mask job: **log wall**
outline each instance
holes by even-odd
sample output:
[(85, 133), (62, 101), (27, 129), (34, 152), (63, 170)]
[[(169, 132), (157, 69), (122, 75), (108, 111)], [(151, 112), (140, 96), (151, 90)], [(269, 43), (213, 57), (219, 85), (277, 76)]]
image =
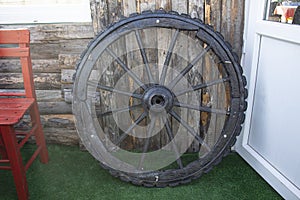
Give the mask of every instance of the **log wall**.
[[(65, 92), (72, 87), (72, 78), (77, 61), (81, 53), (85, 48), (88, 42), (94, 37), (92, 23), (79, 23), (71, 24), (51, 24), (29, 25), (0, 25), (1, 29), (28, 28), (31, 33), (31, 54), (33, 66), (34, 79), (38, 102), (47, 142), (67, 144), (68, 145), (75, 145), (79, 143), (79, 139), (75, 127), (72, 112), (72, 107), (70, 100), (66, 100), (69, 93)], [(0, 59), (0, 91), (11, 89), (17, 91), (23, 88), (21, 69), (19, 60), (13, 59), (4, 60)]]
[[(54, 24), (26, 25), (0, 25), (0, 28), (28, 28), (31, 32), (31, 51), (35, 81), (39, 105), (47, 141), (51, 142), (75, 145), (79, 143), (79, 139), (77, 135), (72, 114), (70, 90), (72, 87), (72, 79), (79, 56), (93, 37), (111, 23), (115, 22), (123, 16), (127, 16), (131, 13), (163, 8), (167, 10), (174, 10), (180, 13), (187, 13), (194, 17), (202, 19), (205, 23), (210, 24), (218, 31), (224, 35), (226, 40), (232, 44), (234, 50), (240, 57), (242, 52), (242, 48), (244, 1), (236, 0), (108, 0), (90, 0), (92, 23), (84, 23)], [(21, 89), (22, 85), (21, 71), (18, 67), (18, 60), (0, 60), (0, 90), (10, 89), (17, 90)]]

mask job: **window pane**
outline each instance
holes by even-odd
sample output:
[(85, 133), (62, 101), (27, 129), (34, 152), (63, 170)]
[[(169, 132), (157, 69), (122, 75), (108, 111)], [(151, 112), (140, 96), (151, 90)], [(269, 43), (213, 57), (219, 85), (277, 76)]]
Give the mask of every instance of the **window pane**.
[(293, 24), (300, 24), (300, 0), (285, 1), (279, 0), (268, 0), (267, 2), (265, 19), (269, 21), (273, 21), (277, 22)]

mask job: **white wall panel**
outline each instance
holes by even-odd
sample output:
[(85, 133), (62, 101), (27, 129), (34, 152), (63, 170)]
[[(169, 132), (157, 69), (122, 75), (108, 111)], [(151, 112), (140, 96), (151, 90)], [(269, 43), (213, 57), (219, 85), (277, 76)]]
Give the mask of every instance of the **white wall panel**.
[(257, 79), (255, 91), (251, 125), (248, 144), (270, 163), (297, 187), (300, 189), (300, 128), (299, 130), (300, 120), (299, 116), (300, 112), (300, 77), (300, 66), (299, 62), (300, 54), (300, 45), (295, 44), (263, 36), (261, 42), (259, 60), (257, 72)]
[(48, 23), (53, 23), (76, 22), (91, 22), (91, 13), (89, 3), (89, 1), (72, 1), (72, 3), (67, 3), (71, 1), (51, 1), (40, 1), (40, 3), (33, 1), (27, 1), (23, 4), (19, 2), (8, 4), (10, 3), (0, 2), (0, 24), (13, 24)]

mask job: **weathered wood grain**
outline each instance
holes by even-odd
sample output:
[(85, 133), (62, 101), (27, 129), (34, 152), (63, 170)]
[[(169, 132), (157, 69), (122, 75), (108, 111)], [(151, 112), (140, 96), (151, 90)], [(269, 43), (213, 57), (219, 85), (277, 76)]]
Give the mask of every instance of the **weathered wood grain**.
[[(67, 145), (79, 145), (79, 139), (74, 123), (73, 115), (41, 115), (41, 121), (43, 128), (43, 133), (44, 131), (46, 141), (48, 144), (51, 143)], [(21, 123), (18, 124), (17, 129), (20, 130), (28, 130), (30, 126), (31, 128), (30, 121), (30, 117), (27, 115), (25, 115)], [(35, 142), (35, 140), (30, 139), (29, 142)]]
[[(173, 70), (179, 72), (185, 68), (188, 64), (189, 60), (189, 49), (188, 32), (186, 31), (181, 31), (177, 39), (175, 50), (176, 54), (174, 55), (173, 56), (172, 64)], [(187, 139), (187, 135), (190, 133), (185, 129), (183, 128), (180, 133), (178, 132), (177, 132), (179, 140), (180, 140), (180, 144), (178, 144), (178, 149), (180, 153), (185, 153), (187, 144), (191, 142), (191, 141)], [(189, 118), (189, 110), (184, 108), (175, 108), (176, 112), (180, 114), (182, 119), (187, 122), (188, 122)], [(172, 121), (173, 130), (178, 130), (178, 129), (180, 125), (178, 121), (173, 118), (172, 119), (171, 123)], [(188, 103), (189, 98), (186, 94), (185, 96), (178, 100), (184, 103)], [(185, 81), (181, 81), (177, 84), (183, 87), (187, 87), (187, 83)], [(174, 79), (177, 75), (173, 73), (170, 77), (170, 81)]]
[(73, 82), (73, 77), (76, 71), (77, 70), (71, 69), (62, 69), (61, 72), (61, 83), (64, 84), (72, 84)]
[[(71, 104), (64, 102), (64, 93), (61, 91), (65, 88), (72, 88), (72, 76), (80, 55), (95, 34), (102, 30), (109, 24), (119, 19), (121, 15), (128, 16), (132, 13), (163, 8), (167, 10), (174, 10), (180, 13), (187, 13), (194, 17), (202, 19), (207, 23), (213, 25), (216, 31), (220, 31), (233, 46), (234, 51), (241, 55), (242, 44), (244, 1), (232, 0), (115, 0), (111, 1), (105, 0), (90, 0), (91, 12), (93, 23), (44, 24), (22, 25), (0, 25), (0, 28), (29, 28), (31, 32), (31, 53), (33, 60), (33, 70), (35, 74), (36, 87), (40, 110), (42, 114), (46, 114), (46, 131), (52, 142), (64, 141), (63, 137), (69, 138), (67, 136), (57, 137), (66, 133), (76, 134), (72, 120), (59, 114), (66, 114), (71, 117), (72, 109)], [(21, 88), (22, 83), (18, 60), (0, 60), (0, 89), (3, 86), (17, 89)], [(210, 105), (211, 95), (222, 95), (222, 89), (219, 85), (216, 89), (218, 94), (207, 93), (207, 91), (203, 91), (202, 96), (202, 102), (203, 106)], [(131, 65), (143, 63), (138, 51), (138, 53), (127, 54), (126, 62)], [(157, 56), (153, 51), (147, 54), (154, 63), (156, 58), (160, 64), (163, 60), (165, 51), (157, 52)], [(167, 33), (156, 34), (160, 45), (167, 45), (170, 37)], [(203, 129), (209, 124), (211, 119), (215, 121), (217, 117), (213, 119), (208, 116), (208, 113), (204, 113), (201, 117)], [(136, 45), (135, 38), (127, 38), (123, 48), (131, 49)], [(117, 75), (114, 77), (107, 73), (106, 81), (113, 84), (117, 79)], [(203, 73), (213, 78), (213, 74), (209, 75), (209, 66), (203, 68)], [(142, 30), (141, 35), (144, 42), (150, 41), (155, 38), (144, 38), (144, 34)], [(161, 138), (160, 144), (162, 145), (167, 142), (167, 138)], [(218, 107), (227, 107), (218, 101), (216, 103)], [(77, 144), (76, 139), (70, 139), (70, 144)], [(222, 125), (215, 124), (217, 130)], [(137, 144), (136, 141), (131, 141), (132, 144)], [(193, 56), (190, 52), (188, 56)]]
[[(74, 122), (74, 118), (72, 114), (55, 114), (51, 115), (40, 115), (42, 126), (43, 124), (43, 128), (49, 128), (53, 127), (58, 128), (69, 128), (70, 130), (75, 129)], [(29, 115), (25, 115), (22, 120), (22, 121), (23, 124), (27, 124), (27, 126), (30, 126), (31, 121)]]
[(61, 101), (62, 99), (62, 95), (61, 90), (36, 90), (37, 100), (39, 102), (52, 102)]
[(44, 43), (47, 41), (69, 40), (78, 39), (89, 39), (93, 37), (93, 28), (91, 23), (64, 23), (62, 24), (43, 24), (33, 25), (35, 24), (27, 25), (1, 25), (0, 28), (3, 29), (12, 29), (25, 28), (30, 30), (31, 39), (31, 43)]
[[(60, 89), (61, 85), (61, 78), (60, 74), (54, 73), (35, 73), (34, 76), (34, 80), (35, 88), (38, 90), (53, 90)], [(23, 77), (21, 73), (0, 73), (0, 88), (3, 89), (22, 89), (23, 87)]]
[(228, 0), (205, 0), (205, 22), (213, 26), (215, 30), (221, 32), (224, 36), (225, 40), (229, 41), (232, 45), (235, 52), (241, 57), (242, 52), (243, 38), (242, 39), (244, 26), (243, 24), (244, 22), (244, 11), (245, 1), (233, 0), (234, 1)]
[(63, 114), (65, 115), (59, 114), (53, 115), (41, 115), (42, 125), (43, 123), (44, 128), (49, 128), (53, 127), (58, 128), (67, 128), (71, 130), (73, 130), (75, 129), (74, 118), (72, 114)]
[(108, 25), (108, 7), (107, 2), (109, 1), (103, 0), (90, 0), (90, 4), (92, 21), (94, 35), (96, 35)]
[[(38, 101), (49, 101), (47, 102), (61, 101), (62, 99), (62, 97), (61, 90), (36, 90), (37, 100)], [(0, 93), (8, 92), (17, 93), (24, 93), (24, 90), (20, 90), (16, 89), (10, 90), (0, 89)]]
[[(72, 118), (72, 105), (64, 101), (62, 89), (73, 85), (62, 82), (61, 77), (64, 70), (74, 70), (78, 59), (80, 55), (94, 35), (92, 23), (71, 23), (69, 24), (54, 24), (32, 25), (1, 25), (0, 28), (14, 29), (15, 28), (28, 28), (31, 32), (31, 52), (37, 97), (39, 108), (41, 114), (47, 141), (48, 142), (73, 145), (77, 145), (79, 140)], [(14, 59), (10, 60), (5, 60), (1, 59), (0, 64), (0, 89), (11, 88), (18, 91), (22, 86), (22, 78), (19, 60)], [(68, 82), (72, 83), (71, 73), (68, 78)]]
[(89, 39), (81, 39), (59, 40), (55, 40), (51, 42), (39, 43), (32, 43), (30, 47), (31, 49), (31, 55), (32, 59), (58, 59), (59, 54), (67, 54), (65, 53), (72, 54), (80, 54), (84, 51), (88, 44), (91, 40), (91, 38)]
[[(154, 32), (156, 32), (155, 39), (156, 44), (154, 45), (157, 47), (156, 58), (157, 62), (156, 60), (157, 66), (153, 65), (156, 69), (156, 73), (154, 73), (155, 77), (157, 83), (160, 83), (160, 80), (167, 55), (171, 40), (172, 37), (174, 33), (172, 30), (168, 29), (163, 29), (159, 28)], [(163, 127), (159, 134), (152, 143), (157, 143), (156, 146), (154, 144), (150, 145), (155, 148), (160, 148), (166, 146), (170, 141), (170, 139), (166, 130), (164, 127), (164, 122), (161, 120), (159, 120), (156, 125), (159, 127)], [(156, 9), (158, 9), (162, 8), (168, 11), (172, 10), (172, 1), (157, 0), (156, 3)], [(168, 69), (170, 66), (169, 64)]]
[(62, 69), (76, 69), (77, 63), (78, 62), (80, 58), (80, 54), (72, 54), (65, 52), (67, 53), (59, 54), (58, 57), (58, 62), (61, 70)]
[(75, 129), (63, 128), (52, 127), (48, 127), (43, 129), (46, 141), (49, 144), (60, 144), (73, 146), (76, 145), (78, 146), (79, 144), (79, 137), (76, 130)]
[(137, 0), (138, 4), (137, 2), (138, 8), (137, 7), (138, 11), (138, 12), (142, 12), (148, 10), (155, 10), (156, 8), (156, 0)]
[(122, 7), (122, 0), (110, 0), (108, 6), (108, 23), (110, 24), (114, 22), (117, 22), (123, 14)]
[[(193, 17), (203, 19), (207, 23), (212, 24), (216, 30), (221, 31), (225, 31), (229, 32), (233, 30), (231, 27), (230, 31), (228, 28), (223, 29), (224, 26), (230, 27), (232, 22), (224, 19), (224, 6), (226, 3), (226, 12), (231, 16), (231, 12), (235, 12), (235, 6), (231, 6), (228, 10), (228, 4), (232, 5), (233, 3), (225, 0), (221, 1), (211, 0), (212, 1), (204, 0), (171, 0), (173, 1), (165, 0), (124, 0), (121, 7), (120, 5), (120, 1), (107, 2), (107, 6), (109, 14), (108, 15), (111, 21), (117, 18), (120, 8), (125, 9), (122, 11), (126, 17), (131, 13), (138, 11), (138, 12), (142, 12), (146, 10), (152, 10), (156, 9), (163, 8), (167, 10), (173, 10), (177, 11), (181, 13), (188, 13)], [(203, 90), (202, 99), (203, 105), (209, 105), (213, 102), (210, 101), (211, 96), (216, 96), (217, 89), (215, 89), (213, 94), (206, 93), (208, 92)], [(137, 65), (135, 64), (142, 61), (137, 57), (140, 56), (136, 53), (128, 54), (127, 60), (127, 64), (132, 65), (130, 64)], [(212, 125), (210, 122), (211, 116), (204, 113), (201, 117), (204, 130), (209, 123), (215, 128), (211, 128), (211, 132), (215, 129), (217, 125)], [(203, 73), (207, 75), (207, 80), (213, 79), (216, 73), (208, 72), (210, 66), (205, 66), (204, 70), (196, 73)], [(159, 45), (167, 44), (170, 39), (169, 36), (164, 36), (164, 33), (157, 33), (162, 38), (158, 38)], [(189, 47), (185, 41), (181, 41), (180, 44), (182, 50), (179, 50), (181, 53), (186, 51)], [(127, 36), (126, 41), (126, 46), (130, 48), (130, 46), (134, 45), (134, 41)], [(147, 43), (147, 40), (156, 41), (155, 39), (151, 38), (150, 39), (145, 37), (144, 31), (141, 31), (142, 38), (143, 42)], [(163, 60), (163, 56), (164, 52), (158, 52), (157, 57), (159, 64), (159, 60)], [(182, 62), (177, 60), (175, 61), (171, 61), (182, 67), (188, 63), (179, 63)], [(156, 56), (152, 53), (147, 52), (147, 56), (155, 60)], [(231, 41), (231, 33), (227, 37), (224, 33), (226, 39)], [(226, 22), (226, 25), (222, 24), (222, 20)], [(214, 104), (220, 104), (220, 102), (214, 102)], [(166, 139), (161, 138), (161, 142)], [(186, 55), (188, 57), (192, 55)], [(190, 76), (193, 77), (192, 73)], [(242, 42), (238, 42), (239, 44)], [(215, 119), (212, 121), (216, 121)]]
[(38, 102), (38, 103), (40, 114), (44, 115), (57, 114), (72, 114), (72, 104), (67, 103), (63, 101), (57, 101), (53, 102)]
[[(148, 62), (150, 69), (152, 68), (151, 73), (154, 78), (154, 79), (158, 79), (158, 72), (157, 74), (158, 66), (157, 67), (158, 59), (158, 49), (152, 48), (154, 47), (158, 47), (158, 42), (157, 38), (159, 33), (158, 32), (156, 28), (152, 28), (150, 29), (140, 30), (141, 36), (142, 41), (144, 48), (148, 51), (145, 51)], [(149, 149), (155, 150), (160, 149), (161, 141), (161, 135), (157, 134), (152, 137), (151, 138), (149, 146)], [(143, 75), (142, 79), (147, 83), (151, 82), (148, 77), (145, 64), (143, 60)], [(141, 126), (145, 125), (150, 126), (151, 122), (151, 118), (147, 118)], [(144, 145), (145, 141), (145, 139), (143, 143), (142, 145)], [(159, 121), (155, 122), (159, 124)], [(140, 58), (142, 58), (140, 54)], [(155, 2), (158, 3), (158, 1)]]
[(173, 11), (177, 11), (179, 13), (188, 13), (188, 0), (172, 0), (171, 5), (172, 3), (172, 9)]
[[(140, 53), (141, 52), (133, 52), (134, 49), (138, 49), (138, 46), (136, 38), (134, 32), (130, 34), (125, 36), (125, 48), (127, 53), (126, 56), (126, 62), (127, 66), (131, 69), (142, 64), (142, 59)], [(128, 149), (130, 150), (135, 148), (141, 150), (142, 148), (141, 144), (141, 140), (138, 139), (133, 137), (127, 137), (122, 146), (122, 148)], [(136, 0), (125, 0), (123, 1), (124, 7), (124, 14), (125, 16), (129, 16), (129, 14), (134, 13), (138, 11)], [(139, 116), (135, 116), (143, 111), (139, 110), (138, 112), (133, 111), (128, 114), (132, 117), (124, 119), (123, 123), (126, 124), (130, 124)], [(125, 90), (127, 87), (128, 92), (133, 90), (133, 80), (128, 77), (126, 77), (125, 84), (123, 85), (126, 85)], [(129, 105), (133, 105), (134, 103), (134, 99), (130, 99)]]
[(59, 54), (80, 54), (84, 50), (86, 46), (93, 37), (94, 36), (92, 24), (90, 23), (70, 23), (68, 24), (54, 24), (32, 25), (1, 25), (0, 28), (12, 29), (19, 28), (29, 28), (31, 35), (31, 42), (30, 46), (32, 59), (57, 59)]
[[(44, 60), (32, 60), (32, 68), (34, 73), (59, 73), (60, 71), (60, 69), (58, 61), (55, 59), (46, 59)], [(1, 59), (0, 62), (0, 73), (20, 73), (21, 71), (20, 60), (14, 59)]]
[(172, 0), (156, 0), (156, 9), (164, 9), (168, 11), (172, 10)]
[(210, 5), (210, 11), (209, 16), (206, 17), (210, 19), (205, 20), (208, 21), (210, 21), (210, 25), (212, 25), (213, 26), (215, 30), (220, 32), (221, 30), (222, 13), (222, 1), (218, 0), (210, 0), (210, 4), (207, 5)]
[(221, 32), (224, 36), (227, 41), (229, 41), (233, 48), (233, 51), (237, 53), (239, 57), (242, 53), (243, 38), (244, 20), (244, 1), (236, 0), (228, 1), (230, 0), (222, 0), (222, 9)]
[(125, 17), (127, 17), (132, 13), (138, 12), (137, 11), (137, 4), (136, 0), (123, 0), (123, 13)]
[[(213, 146), (215, 144), (218, 132), (216, 132), (217, 128), (217, 115), (212, 113), (206, 112), (202, 112), (201, 118), (202, 126), (202, 132), (204, 133), (206, 142), (209, 146)], [(216, 106), (218, 101), (218, 96), (217, 91), (215, 86), (212, 87), (208, 88), (207, 88), (202, 91), (202, 100), (201, 105), (205, 107), (209, 107), (211, 108)], [(216, 74), (216, 70), (214, 65), (215, 64), (210, 61), (212, 61), (208, 53), (204, 58), (203, 69), (203, 76), (204, 82), (211, 82), (209, 81), (215, 80)]]
[(211, 20), (210, 22), (211, 18), (210, 16), (211, 14), (211, 9), (210, 0), (204, 0), (204, 15), (203, 20), (205, 24), (211, 24)]
[(203, 20), (204, 14), (204, 0), (189, 0), (188, 5), (189, 6), (188, 9), (188, 14), (193, 18), (197, 18)]

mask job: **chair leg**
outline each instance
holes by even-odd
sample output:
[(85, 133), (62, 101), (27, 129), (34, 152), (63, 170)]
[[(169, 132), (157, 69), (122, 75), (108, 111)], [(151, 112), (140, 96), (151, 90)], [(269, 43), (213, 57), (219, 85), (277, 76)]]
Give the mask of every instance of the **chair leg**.
[(4, 160), (7, 160), (8, 159), (7, 155), (3, 141), (2, 137), (1, 136), (1, 131), (0, 133), (0, 155), (1, 157), (0, 158)]
[(39, 154), (40, 156), (40, 161), (45, 164), (48, 163), (49, 158), (48, 156), (48, 152), (47, 148), (43, 131), (40, 118), (38, 107), (36, 102), (35, 102), (30, 110), (30, 114), (33, 124), (37, 124), (37, 129), (34, 134), (35, 136), (37, 146), (41, 147), (41, 150)]
[(28, 199), (29, 196), (27, 183), (26, 178), (26, 174), (21, 155), (19, 147), (18, 147), (16, 135), (14, 130), (12, 126), (0, 126), (0, 130), (2, 134), (2, 138), (5, 146), (6, 147), (6, 151), (8, 158), (10, 161), (11, 168), (13, 175), (17, 193), (18, 194), (18, 198), (24, 200)]

